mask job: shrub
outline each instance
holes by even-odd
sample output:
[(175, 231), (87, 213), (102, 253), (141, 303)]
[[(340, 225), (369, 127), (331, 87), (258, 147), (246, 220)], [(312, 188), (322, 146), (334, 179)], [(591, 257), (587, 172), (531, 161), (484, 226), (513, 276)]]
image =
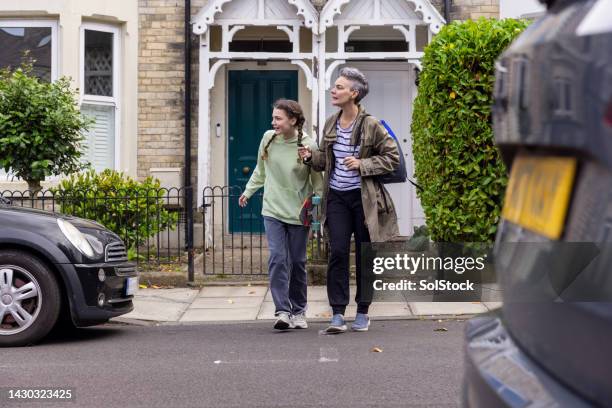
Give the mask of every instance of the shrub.
[(168, 191), (160, 187), (159, 181), (150, 177), (141, 182), (136, 181), (122, 173), (112, 170), (106, 170), (98, 174), (94, 170), (82, 173), (71, 175), (68, 179), (61, 181), (57, 188), (51, 189), (60, 205), (60, 212), (97, 221), (124, 239), (127, 247), (133, 250), (136, 246), (145, 243), (147, 239), (168, 228), (174, 229), (178, 221), (178, 214), (174, 212), (169, 212), (164, 206)]
[(26, 63), (14, 71), (6, 69), (0, 70), (0, 152), (0, 167), (20, 178), (27, 181), (30, 189), (36, 191), (40, 191), (40, 183), (47, 176), (73, 173), (88, 166), (80, 161), (82, 155), (81, 144), (85, 138), (84, 133), (92, 122), (79, 113), (77, 92), (71, 89), (69, 79), (65, 77), (51, 83), (39, 80), (32, 72), (32, 64)]
[(455, 22), (443, 28), (426, 49), (423, 61), (423, 70), (419, 78), (418, 94), (414, 105), (412, 127), (415, 175), (423, 189), (419, 194), (431, 236), (434, 241), (453, 242), (489, 242), (494, 238), (500, 214), (502, 198), (507, 182), (506, 170), (498, 151), (494, 146), (491, 119), (492, 94), (494, 81), (494, 64), (497, 57), (527, 25), (526, 21), (508, 19), (504, 20), (482, 19), (477, 21)]

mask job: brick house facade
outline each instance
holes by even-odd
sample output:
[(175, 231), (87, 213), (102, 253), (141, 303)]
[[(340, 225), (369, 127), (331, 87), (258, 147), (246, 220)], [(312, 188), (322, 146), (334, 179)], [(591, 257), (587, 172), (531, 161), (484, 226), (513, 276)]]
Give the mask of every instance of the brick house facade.
[[(139, 0), (139, 54), (138, 89), (139, 93), (138, 132), (138, 178), (148, 177), (151, 168), (181, 168), (184, 162), (184, 133), (183, 129), (184, 107), (183, 99), (184, 91), (183, 41), (184, 23), (184, 2), (176, 0)], [(499, 17), (499, 0), (452, 0), (450, 14), (452, 20), (476, 19), (482, 16), (495, 18)], [(197, 89), (193, 91), (193, 107), (194, 135), (197, 124)], [(192, 0), (192, 15), (194, 15), (206, 4), (207, 0)], [(192, 149), (193, 161), (192, 174), (197, 174), (195, 170), (197, 138), (194, 136)], [(432, 0), (432, 4), (443, 14), (444, 0)], [(197, 61), (197, 45), (194, 45), (193, 61)], [(197, 84), (197, 70), (194, 64), (194, 83)]]

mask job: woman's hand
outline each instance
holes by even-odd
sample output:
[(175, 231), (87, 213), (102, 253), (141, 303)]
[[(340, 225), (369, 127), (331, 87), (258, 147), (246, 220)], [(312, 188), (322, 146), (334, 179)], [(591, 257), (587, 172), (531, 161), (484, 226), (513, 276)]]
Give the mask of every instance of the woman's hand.
[(308, 159), (312, 156), (311, 150), (309, 146), (301, 146), (299, 147), (298, 148), (298, 153), (299, 157), (303, 160)]
[(361, 160), (351, 156), (344, 158), (344, 165), (350, 170), (359, 170)]
[(239, 206), (244, 208), (248, 203), (248, 199), (245, 195), (241, 195), (239, 199)]

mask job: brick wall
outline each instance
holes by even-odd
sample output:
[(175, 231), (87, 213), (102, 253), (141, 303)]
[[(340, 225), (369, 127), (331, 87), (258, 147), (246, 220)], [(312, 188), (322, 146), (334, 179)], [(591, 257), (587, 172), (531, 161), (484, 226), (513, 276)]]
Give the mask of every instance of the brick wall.
[(451, 20), (458, 20), (477, 19), (481, 17), (492, 18), (499, 18), (499, 0), (451, 0)]
[[(149, 169), (159, 167), (184, 167), (184, 51), (184, 0), (139, 0), (139, 64), (138, 87), (139, 92), (138, 109), (138, 177), (143, 178), (149, 175)], [(197, 135), (197, 65), (193, 64), (192, 69), (193, 126), (192, 141), (193, 173), (196, 167)], [(192, 0), (192, 15), (196, 14), (205, 4), (207, 0)], [(197, 61), (197, 43), (195, 35), (193, 41), (194, 48), (193, 61)]]

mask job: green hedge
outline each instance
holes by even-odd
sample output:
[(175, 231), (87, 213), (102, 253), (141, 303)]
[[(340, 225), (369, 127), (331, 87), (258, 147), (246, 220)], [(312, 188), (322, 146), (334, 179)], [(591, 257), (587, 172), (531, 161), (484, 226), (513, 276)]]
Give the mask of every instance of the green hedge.
[(477, 21), (454, 22), (444, 27), (425, 50), (423, 69), (419, 78), (418, 95), (414, 104), (412, 128), (415, 175), (423, 189), (419, 194), (432, 239), (441, 242), (488, 242), (494, 238), (500, 214), (502, 198), (507, 182), (506, 169), (494, 144), (491, 120), (491, 111), (495, 61), (500, 54), (527, 25), (526, 21), (510, 19), (498, 20), (483, 18)]
[(105, 170), (99, 174), (92, 170), (87, 172), (71, 175), (68, 179), (62, 180), (57, 188), (51, 189), (62, 213), (95, 220), (120, 236), (125, 242), (127, 247), (132, 250), (138, 245), (143, 245), (147, 239), (168, 228), (173, 229), (178, 225), (178, 214), (174, 212), (169, 212), (165, 206), (168, 196), (177, 197), (178, 192), (161, 188), (158, 180), (149, 177), (141, 182), (136, 181), (120, 172), (112, 170)]

